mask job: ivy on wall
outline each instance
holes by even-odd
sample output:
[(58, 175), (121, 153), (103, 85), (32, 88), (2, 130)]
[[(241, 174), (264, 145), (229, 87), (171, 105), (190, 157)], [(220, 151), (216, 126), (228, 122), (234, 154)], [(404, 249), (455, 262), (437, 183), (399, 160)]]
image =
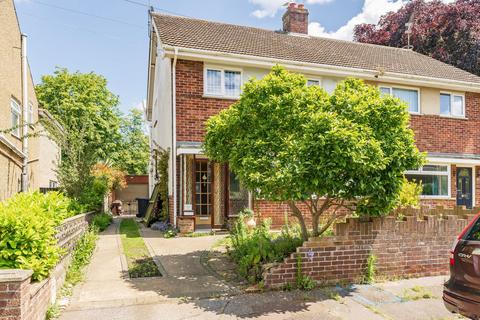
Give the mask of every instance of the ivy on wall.
[(168, 168), (170, 153), (170, 149), (157, 149), (155, 151), (156, 175), (157, 184), (159, 185), (159, 196), (162, 202), (162, 208), (158, 215), (159, 220), (166, 221), (168, 217), (169, 204), (168, 199), (168, 179), (169, 181), (168, 172)]

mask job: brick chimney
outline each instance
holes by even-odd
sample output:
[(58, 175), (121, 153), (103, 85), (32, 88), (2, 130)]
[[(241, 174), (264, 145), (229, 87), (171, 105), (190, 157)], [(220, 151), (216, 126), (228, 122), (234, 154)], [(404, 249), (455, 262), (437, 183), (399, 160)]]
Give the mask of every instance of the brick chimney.
[(308, 34), (308, 11), (303, 4), (297, 4), (294, 2), (288, 4), (287, 10), (284, 14), (282, 18), (283, 24), (283, 31), (290, 33)]

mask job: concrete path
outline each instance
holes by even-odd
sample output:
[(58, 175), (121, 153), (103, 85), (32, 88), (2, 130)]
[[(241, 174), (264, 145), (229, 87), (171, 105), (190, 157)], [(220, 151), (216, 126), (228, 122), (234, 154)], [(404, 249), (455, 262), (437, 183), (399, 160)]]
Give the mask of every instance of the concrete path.
[[(76, 287), (69, 306), (63, 311), (61, 319), (113, 319), (117, 320), (136, 319), (148, 320), (153, 319), (322, 319), (373, 319), (416, 319), (420, 320), (441, 319), (457, 319), (446, 311), (441, 300), (442, 277), (423, 278), (378, 284), (374, 286), (353, 286), (349, 288), (336, 288), (320, 289), (309, 292), (294, 291), (245, 294), (234, 284), (225, 282), (205, 264), (205, 258), (212, 245), (222, 237), (216, 236), (168, 239), (160, 238), (158, 232), (142, 228), (142, 233), (152, 255), (161, 266), (164, 277), (130, 280), (126, 274), (126, 263), (122, 253), (120, 240), (117, 231), (120, 219), (116, 219), (114, 224), (100, 236), (92, 261), (87, 271), (85, 283)], [(411, 288), (421, 288), (433, 296), (429, 299), (406, 299), (405, 293)]]

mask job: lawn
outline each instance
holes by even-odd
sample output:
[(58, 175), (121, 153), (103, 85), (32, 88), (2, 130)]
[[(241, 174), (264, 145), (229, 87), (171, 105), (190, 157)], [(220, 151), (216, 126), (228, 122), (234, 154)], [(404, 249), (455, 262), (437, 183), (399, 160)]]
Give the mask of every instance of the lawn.
[(129, 274), (131, 278), (148, 277), (161, 276), (157, 266), (151, 257), (142, 237), (141, 237), (137, 223), (132, 219), (123, 219), (120, 225), (120, 232), (123, 249), (127, 260)]

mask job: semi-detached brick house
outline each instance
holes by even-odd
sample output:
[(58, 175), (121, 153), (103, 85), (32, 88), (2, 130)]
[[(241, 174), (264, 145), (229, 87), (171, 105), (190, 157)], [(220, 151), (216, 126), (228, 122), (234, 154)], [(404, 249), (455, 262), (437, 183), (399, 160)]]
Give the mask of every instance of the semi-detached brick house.
[(478, 206), (480, 199), (480, 77), (461, 70), (410, 50), (308, 36), (308, 12), (302, 5), (290, 4), (283, 17), (283, 30), (276, 31), (152, 13), (148, 91), (148, 116), (152, 126), (152, 147), (172, 150), (169, 171), (170, 216), (173, 222), (195, 221), (195, 229), (219, 227), (245, 207), (251, 207), (265, 217), (272, 217), (274, 226), (282, 224), (287, 207), (279, 203), (253, 199), (229, 170), (227, 165), (211, 162), (202, 152), (205, 122), (210, 117), (235, 102), (241, 92), (242, 84), (252, 77), (262, 78), (274, 64), (281, 64), (291, 71), (303, 74), (308, 78), (308, 85), (319, 85), (331, 92), (339, 81), (347, 77), (355, 77), (377, 86), (382, 92), (399, 97), (408, 104), (411, 115), (411, 126), (415, 132), (418, 148), (428, 153), (428, 164), (420, 169), (406, 172), (408, 178), (422, 180), (424, 187), (422, 199), (425, 205), (464, 206)]

